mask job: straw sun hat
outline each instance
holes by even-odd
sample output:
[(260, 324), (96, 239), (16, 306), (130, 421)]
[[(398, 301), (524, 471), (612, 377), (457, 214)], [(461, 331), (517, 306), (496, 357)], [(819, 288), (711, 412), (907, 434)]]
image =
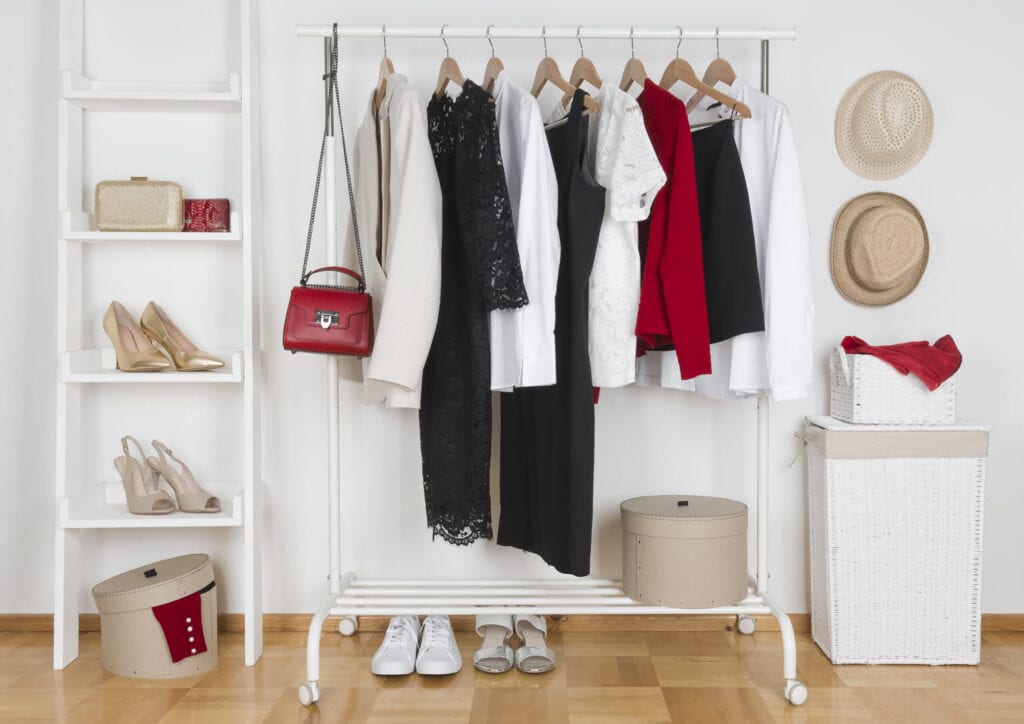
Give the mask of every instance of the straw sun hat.
[(837, 150), (842, 160), (849, 169), (863, 177), (875, 180), (886, 180), (900, 176), (915, 166), (924, 155), (931, 141), (933, 129), (933, 116), (931, 104), (921, 87), (910, 76), (894, 71), (880, 71), (862, 78), (849, 89), (841, 101), (837, 112), (835, 132)]
[(908, 200), (893, 194), (875, 192), (856, 197), (845, 205), (836, 218), (832, 239), (832, 275), (837, 288), (848, 301), (867, 306), (883, 306), (898, 301), (913, 291), (923, 275), (929, 255), (929, 241), (925, 223), (917, 209)]

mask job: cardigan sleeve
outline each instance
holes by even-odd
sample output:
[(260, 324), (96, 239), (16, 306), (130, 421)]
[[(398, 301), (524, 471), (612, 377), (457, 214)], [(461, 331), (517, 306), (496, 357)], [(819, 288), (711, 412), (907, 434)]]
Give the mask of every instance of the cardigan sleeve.
[(413, 92), (407, 92), (392, 100), (389, 114), (391, 130), (391, 159), (389, 175), (390, 209), (388, 236), (388, 270), (387, 291), (381, 307), (379, 324), (375, 332), (374, 348), (366, 375), (368, 379), (412, 390), (419, 389), (423, 369), (435, 331), (440, 303), (441, 268), (441, 192), (427, 131), (425, 110)]
[(667, 236), (659, 270), (669, 324), (682, 379), (686, 380), (711, 372), (709, 331), (705, 290), (701, 229), (697, 196), (693, 149), (688, 122), (684, 113), (680, 113), (676, 130), (677, 136), (671, 174), (672, 180), (669, 188)]

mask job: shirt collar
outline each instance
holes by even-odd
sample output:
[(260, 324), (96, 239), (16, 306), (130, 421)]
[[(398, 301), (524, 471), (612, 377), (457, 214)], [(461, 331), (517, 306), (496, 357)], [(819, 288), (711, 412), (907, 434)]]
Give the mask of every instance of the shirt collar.
[(501, 95), (507, 86), (512, 82), (510, 75), (507, 70), (502, 69), (496, 77), (492, 89), (492, 94), (496, 101)]
[[(407, 78), (404, 74), (396, 73), (392, 73), (387, 76), (387, 81), (384, 98), (383, 98), (378, 115), (381, 118), (387, 117), (392, 99), (400, 86), (407, 84)], [(371, 105), (372, 103), (375, 90), (371, 95)]]

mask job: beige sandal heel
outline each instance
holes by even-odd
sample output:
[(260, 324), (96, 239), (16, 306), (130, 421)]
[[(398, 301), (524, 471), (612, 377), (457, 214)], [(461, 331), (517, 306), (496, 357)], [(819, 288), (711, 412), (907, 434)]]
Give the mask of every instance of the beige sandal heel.
[(176, 511), (176, 505), (168, 493), (158, 489), (148, 467), (139, 463), (129, 452), (128, 441), (133, 442), (140, 452), (140, 457), (145, 458), (144, 451), (136, 439), (130, 436), (123, 436), (121, 442), (124, 454), (114, 459), (114, 464), (121, 477), (124, 488), (127, 506), (130, 513), (140, 515), (160, 515)]
[[(201, 513), (216, 513), (221, 511), (221, 504), (218, 498), (212, 495), (201, 487), (185, 463), (173, 455), (172, 451), (160, 441), (153, 439), (152, 444), (160, 458), (148, 457), (147, 463), (157, 476), (163, 476), (173, 490), (177, 499), (179, 509), (184, 512)], [(167, 457), (179, 464), (181, 468), (180, 472), (175, 470), (170, 464)]]

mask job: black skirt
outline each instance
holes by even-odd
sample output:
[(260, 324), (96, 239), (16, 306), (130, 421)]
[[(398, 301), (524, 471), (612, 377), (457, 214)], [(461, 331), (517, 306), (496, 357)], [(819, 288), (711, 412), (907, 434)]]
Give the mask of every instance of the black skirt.
[(765, 327), (761, 287), (747, 186), (733, 134), (733, 121), (728, 119), (693, 134), (694, 161), (701, 228), (704, 274), (710, 337), (711, 344), (746, 333), (764, 331)]

